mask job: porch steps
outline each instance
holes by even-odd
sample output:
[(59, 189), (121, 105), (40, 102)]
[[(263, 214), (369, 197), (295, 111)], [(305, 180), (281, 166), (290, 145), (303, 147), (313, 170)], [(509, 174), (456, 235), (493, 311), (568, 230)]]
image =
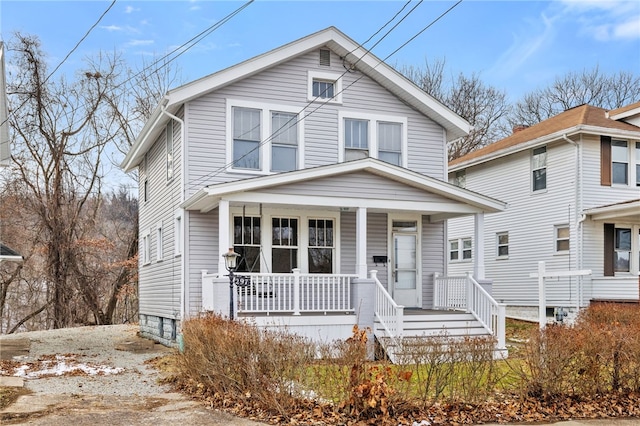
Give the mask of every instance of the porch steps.
[(379, 321), (374, 321), (374, 333), (381, 348), (390, 360), (395, 363), (402, 358), (403, 352), (415, 350), (419, 351), (418, 345), (424, 343), (424, 339), (440, 337), (451, 339), (461, 339), (468, 336), (474, 337), (479, 336), (490, 336), (490, 334), (472, 314), (460, 311), (424, 311), (410, 312), (403, 317), (403, 329), (401, 341), (402, 350), (398, 349), (392, 338), (387, 336), (385, 331)]

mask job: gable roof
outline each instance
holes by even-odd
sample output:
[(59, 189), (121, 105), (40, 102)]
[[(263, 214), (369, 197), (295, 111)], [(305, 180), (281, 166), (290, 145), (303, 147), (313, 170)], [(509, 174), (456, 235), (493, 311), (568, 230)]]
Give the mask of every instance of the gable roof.
[(174, 115), (184, 103), (285, 62), (293, 58), (325, 46), (344, 58), (348, 62), (354, 64), (355, 68), (388, 90), (406, 103), (442, 126), (446, 131), (446, 137), (448, 141), (457, 139), (469, 133), (470, 124), (405, 77), (334, 27), (330, 27), (220, 71), (171, 90), (165, 95), (122, 162), (121, 167), (126, 171), (130, 171), (140, 163), (144, 154), (152, 145), (168, 117), (163, 114), (163, 109)]
[(487, 161), (560, 138), (581, 132), (598, 134), (616, 132), (620, 133), (635, 132), (637, 138), (640, 128), (628, 123), (611, 119), (605, 109), (585, 104), (567, 110), (555, 116), (517, 132), (505, 138), (449, 162), (449, 172)]
[[(253, 191), (257, 191), (300, 182), (363, 171), (375, 174), (391, 180), (405, 184), (429, 193), (440, 195), (452, 201), (461, 203), (471, 207), (464, 213), (477, 212), (496, 212), (503, 211), (507, 207), (504, 202), (451, 184), (374, 158), (363, 159), (287, 172), (206, 186), (184, 202), (181, 207), (190, 210), (208, 211), (216, 207), (219, 201), (226, 196)], [(331, 197), (331, 205), (339, 205), (336, 197)], [(382, 200), (385, 209), (389, 207), (390, 201), (386, 199)], [(357, 198), (358, 194), (354, 193), (352, 198)]]

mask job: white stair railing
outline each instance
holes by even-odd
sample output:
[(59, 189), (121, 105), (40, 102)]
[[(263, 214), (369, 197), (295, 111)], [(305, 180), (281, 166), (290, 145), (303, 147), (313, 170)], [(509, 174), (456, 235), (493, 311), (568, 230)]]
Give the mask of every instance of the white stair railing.
[(464, 310), (474, 315), (484, 328), (497, 339), (497, 349), (504, 349), (506, 345), (505, 331), (506, 305), (498, 302), (476, 281), (470, 273), (465, 276), (457, 276), (445, 277), (436, 273), (434, 281), (434, 308), (440, 309)]
[(371, 278), (374, 280), (376, 288), (375, 293), (375, 316), (378, 320), (385, 331), (386, 335), (378, 337), (389, 337), (396, 346), (398, 345), (398, 339), (402, 336), (403, 326), (404, 306), (398, 305), (377, 278), (377, 271), (373, 269), (370, 273)]

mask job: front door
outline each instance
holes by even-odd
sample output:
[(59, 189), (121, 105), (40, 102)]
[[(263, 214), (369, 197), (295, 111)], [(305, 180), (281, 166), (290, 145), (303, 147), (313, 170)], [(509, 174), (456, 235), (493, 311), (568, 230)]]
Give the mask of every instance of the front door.
[(421, 286), (419, 285), (418, 242), (418, 235), (416, 222), (398, 221), (394, 221), (393, 225), (392, 244), (391, 291), (393, 298), (397, 303), (406, 307), (421, 307)]

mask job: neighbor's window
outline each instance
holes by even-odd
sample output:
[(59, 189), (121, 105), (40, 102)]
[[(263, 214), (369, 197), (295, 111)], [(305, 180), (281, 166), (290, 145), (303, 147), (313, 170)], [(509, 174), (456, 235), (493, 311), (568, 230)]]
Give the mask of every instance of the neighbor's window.
[(629, 155), (627, 142), (619, 140), (612, 140), (611, 143), (612, 173), (612, 184), (628, 184), (628, 169)]
[(556, 252), (565, 252), (569, 251), (570, 247), (570, 229), (568, 225), (557, 225), (554, 230), (555, 234), (555, 248)]
[(615, 228), (614, 238), (614, 268), (615, 272), (630, 272), (631, 247), (631, 228)]
[(291, 273), (293, 269), (297, 268), (298, 262), (298, 219), (294, 218), (272, 218), (272, 273)]
[(369, 122), (366, 120), (354, 119), (344, 119), (345, 161), (365, 158), (369, 156), (368, 131), (368, 126)]
[(509, 253), (509, 236), (508, 232), (502, 232), (496, 234), (497, 251), (497, 256), (504, 258), (508, 257)]
[(260, 170), (261, 166), (260, 157), (261, 125), (261, 111), (256, 109), (237, 107), (233, 107), (233, 168)]
[(452, 181), (453, 184), (461, 188), (465, 188), (466, 186), (466, 169), (456, 171)]
[(166, 146), (166, 161), (167, 177), (167, 181), (171, 181), (173, 179), (174, 171), (173, 146), (173, 120), (170, 119), (166, 126), (165, 130)]
[(260, 252), (261, 230), (261, 221), (260, 217), (248, 216), (234, 216), (233, 220), (234, 222), (234, 250), (241, 255), (240, 261), (236, 269), (240, 272), (260, 272)]
[(331, 219), (309, 219), (308, 267), (310, 273), (333, 273), (334, 243), (334, 221)]
[(402, 163), (402, 123), (378, 122), (378, 158), (383, 161), (400, 166)]
[(472, 258), (472, 238), (463, 238), (461, 239), (455, 239), (449, 241), (449, 253), (450, 261), (470, 261)]
[(298, 138), (297, 115), (292, 113), (278, 112), (271, 112), (272, 126), (271, 148), (272, 150), (271, 171), (289, 171), (297, 169), (298, 147)]
[(540, 147), (533, 150), (532, 155), (532, 187), (533, 191), (537, 191), (546, 189), (546, 176), (547, 158), (547, 154), (546, 147)]

